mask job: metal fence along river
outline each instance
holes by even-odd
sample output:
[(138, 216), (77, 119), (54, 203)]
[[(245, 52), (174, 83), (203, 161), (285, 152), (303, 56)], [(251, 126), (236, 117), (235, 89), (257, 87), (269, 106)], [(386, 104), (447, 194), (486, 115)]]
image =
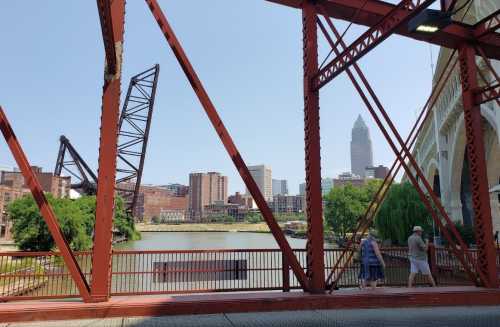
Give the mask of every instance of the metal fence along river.
[[(287, 291), (301, 288), (279, 249), (224, 249), (222, 250), (188, 250), (114, 251), (112, 257), (111, 295), (137, 295), (158, 294), (280, 290)], [(79, 297), (78, 291), (59, 253), (53, 252), (0, 252), (0, 300), (5, 300)], [(436, 248), (430, 257), (431, 268), (439, 285), (471, 285), (459, 263), (446, 248)], [(386, 264), (384, 286), (406, 286), (409, 269), (407, 254), (407, 248), (381, 248)], [(346, 268), (337, 286), (343, 288), (358, 287), (359, 262), (354, 260), (348, 264), (344, 261), (339, 266), (337, 273), (347, 264)], [(75, 256), (89, 284), (91, 283), (91, 252), (76, 252)], [(325, 249), (325, 270), (328, 275), (343, 249)], [(294, 252), (303, 267), (306, 262), (306, 250), (297, 248)], [(416, 283), (426, 283), (420, 275)]]

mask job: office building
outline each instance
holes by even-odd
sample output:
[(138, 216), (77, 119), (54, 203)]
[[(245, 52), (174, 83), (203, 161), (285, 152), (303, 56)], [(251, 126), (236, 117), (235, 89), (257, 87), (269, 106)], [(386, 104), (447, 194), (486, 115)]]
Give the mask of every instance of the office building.
[(373, 166), (373, 160), (372, 145), (370, 136), (368, 128), (365, 123), (360, 114), (359, 115), (352, 129), (351, 142), (351, 172), (355, 175), (357, 175), (361, 177), (365, 177), (365, 168)]
[(272, 179), (272, 192), (273, 196), (276, 195), (287, 195), (288, 193), (288, 184), (287, 180), (284, 180)]
[(303, 183), (299, 184), (299, 195), (305, 196), (306, 194), (306, 183)]
[(274, 213), (300, 213), (304, 211), (305, 207), (305, 200), (304, 196), (296, 195), (274, 195), (272, 203), (269, 204)]
[(375, 166), (371, 167), (366, 167), (365, 170), (365, 177), (368, 178), (384, 179), (387, 175), (389, 171), (388, 167), (382, 166), (384, 165), (380, 165), (376, 167)]
[[(273, 197), (272, 190), (272, 171), (270, 167), (263, 165), (257, 165), (255, 166), (248, 166), (250, 173), (254, 179), (259, 189), (263, 195), (266, 201), (272, 201)], [(247, 194), (250, 194), (248, 190), (247, 188)]]

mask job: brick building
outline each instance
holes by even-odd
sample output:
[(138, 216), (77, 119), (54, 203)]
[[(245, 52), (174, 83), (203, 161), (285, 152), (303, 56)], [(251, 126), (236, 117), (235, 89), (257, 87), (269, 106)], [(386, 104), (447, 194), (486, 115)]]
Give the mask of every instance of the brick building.
[(134, 215), (137, 220), (146, 222), (150, 222), (153, 217), (155, 217), (161, 220), (162, 214), (165, 219), (176, 218), (177, 220), (184, 219), (186, 210), (188, 205), (188, 196), (177, 196), (164, 186), (158, 186), (142, 185), (139, 192), (136, 207), (134, 211)]
[[(43, 172), (41, 167), (32, 166), (32, 168), (44, 192), (50, 192), (54, 197), (59, 198), (69, 197), (70, 193), (71, 185), (71, 178), (68, 176), (55, 176), (50, 172)], [(2, 171), (1, 175), (0, 184), (10, 186), (16, 189), (27, 188), (23, 175), (20, 171)]]
[(242, 205), (228, 203), (216, 202), (216, 203), (205, 206), (204, 211), (204, 215), (203, 220), (208, 221), (215, 221), (219, 218), (225, 216), (229, 216), (233, 217), (237, 221), (243, 221), (245, 217), (248, 212), (248, 208)]
[(272, 202), (270, 204), (271, 209), (276, 213), (300, 213), (304, 211), (305, 207), (305, 197), (300, 195), (275, 195)]
[(231, 204), (237, 204), (245, 207), (250, 209), (255, 207), (254, 202), (252, 197), (247, 195), (242, 195), (241, 193), (237, 192), (235, 194), (228, 197), (228, 203)]
[(205, 218), (204, 212), (207, 205), (218, 203), (227, 203), (227, 198), (228, 180), (227, 176), (221, 176), (221, 174), (217, 172), (209, 172), (207, 173), (191, 173), (189, 176), (190, 185), (189, 186), (189, 203), (188, 208), (190, 220), (196, 221), (200, 221)]
[(0, 184), (0, 239), (4, 239), (9, 240), (11, 239), (10, 231), (11, 223), (6, 213), (7, 205), (11, 202), (25, 195), (30, 193), (30, 190), (26, 188), (19, 188)]
[(382, 165), (378, 165), (380, 166), (366, 167), (365, 172), (365, 176), (368, 178), (385, 179), (389, 171), (388, 167)]

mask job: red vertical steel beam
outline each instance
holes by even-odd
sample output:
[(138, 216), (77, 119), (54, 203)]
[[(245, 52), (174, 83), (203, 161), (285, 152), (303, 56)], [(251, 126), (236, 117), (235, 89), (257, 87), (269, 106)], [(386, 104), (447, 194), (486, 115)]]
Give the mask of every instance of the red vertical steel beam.
[(293, 252), (280, 227), (276, 221), (267, 203), (250, 173), (245, 163), (231, 137), (218, 114), (216, 109), (201, 82), (170, 25), (167, 20), (156, 0), (145, 0), (174, 54), (190, 83), (200, 102), (230, 157), (261, 212), (275, 239), (287, 260), (301, 286), (305, 290), (309, 289), (307, 277), (299, 262)]
[(314, 2), (307, 0), (303, 2), (302, 11), (303, 33), (303, 54), (304, 76), (304, 116), (305, 150), (306, 188), (306, 209), (308, 226), (307, 231), (307, 273), (310, 284), (310, 291), (314, 293), (323, 293), (325, 289), (324, 256), (324, 241), (321, 184), (320, 126), (319, 105), (319, 91), (312, 88), (311, 79), (318, 73), (318, 58), (317, 27), (316, 22), (317, 16)]
[[(124, 26), (125, 0), (113, 0), (110, 6), (111, 16), (104, 19), (111, 19), (114, 44), (111, 46), (115, 49), (116, 57), (116, 68), (114, 74), (110, 70), (111, 66), (107, 63), (104, 74), (104, 81), (102, 103), (101, 130), (100, 140), (96, 214), (96, 218), (94, 230), (94, 243), (92, 261), (92, 279), (91, 292), (92, 300), (96, 302), (107, 301), (110, 295), (112, 235), (115, 193), (116, 162), (119, 118), (122, 50)], [(108, 44), (104, 44), (106, 49), (110, 48)], [(104, 39), (105, 43), (109, 40)]]
[(478, 87), (477, 74), (477, 68), (475, 60), (475, 51), (472, 45), (464, 44), (459, 50), (459, 59), (460, 73), (462, 88), (462, 96), (467, 144), (466, 145), (470, 169), (472, 193), (472, 198), (474, 210), (474, 223), (476, 240), (478, 247), (478, 268), (487, 278), (486, 287), (494, 288), (498, 288), (498, 282), (496, 262), (496, 254), (493, 237), (492, 219), (489, 195), (482, 123), (482, 118), (480, 108), (475, 102), (475, 91)]
[(29, 163), (29, 162), (1, 106), (0, 107), (0, 129), (27, 184), (52, 236), (75, 283), (82, 297), (85, 301), (89, 301), (90, 295), (88, 285), (82, 272), (59, 226), (55, 215), (45, 196), (41, 186)]
[[(325, 283), (329, 283), (345, 255), (349, 252), (347, 259), (344, 261), (344, 265), (332, 284), (330, 289), (333, 289), (348, 265), (353, 256), (354, 252), (349, 250), (350, 246), (354, 243), (356, 235), (360, 231), (364, 234), (375, 216), (381, 203), (385, 197), (395, 177), (398, 173), (401, 167), (401, 162), (396, 158), (388, 173), (371, 202), (364, 215), (360, 220), (357, 227), (348, 243), (346, 248), (336, 261)], [(449, 57), (437, 81), (436, 86), (432, 91), (409, 134), (405, 142), (406, 146), (411, 149), (426, 121), (430, 116), (434, 104), (441, 93), (445, 85), (444, 81), (448, 79), (457, 62), (456, 59), (452, 66), (448, 69), (452, 59), (456, 51), (453, 51)], [(337, 39), (336, 44), (331, 38), (321, 20), (317, 20), (318, 25), (332, 49), (336, 49), (337, 43), (342, 43), (341, 36), (333, 24), (330, 18), (326, 14), (322, 13), (327, 23)], [(324, 12), (323, 8), (319, 5), (320, 11)], [(398, 155), (403, 155), (402, 149)]]
[[(438, 227), (443, 233), (446, 239), (452, 246), (452, 250), (462, 264), (466, 272), (474, 283), (478, 282), (472, 270), (474, 261), (466, 245), (447, 214), (439, 200), (434, 193), (433, 190), (413, 156), (409, 151), (396, 128), (375, 93), (357, 64), (355, 60), (352, 65), (362, 82), (390, 130), (395, 136), (404, 156), (398, 150), (387, 129), (382, 121), (374, 109), (368, 98), (348, 67), (346, 69), (348, 75), (373, 118), (406, 172), (409, 179), (414, 186), (427, 209), (431, 214), (433, 219)], [(476, 270), (480, 280), (487, 285), (487, 278), (481, 270)], [(419, 184), (419, 180), (423, 185), (427, 192), (435, 207), (434, 208)], [(453, 235), (457, 241), (459, 247), (454, 246), (455, 242), (450, 235)], [(340, 44), (343, 48), (347, 47), (341, 39)], [(410, 168), (410, 164), (415, 171), (416, 178)], [(444, 225), (441, 217), (444, 219), (449, 230)], [(409, 161), (408, 165), (405, 161), (407, 157)], [(333, 48), (334, 52), (338, 53), (337, 49)]]

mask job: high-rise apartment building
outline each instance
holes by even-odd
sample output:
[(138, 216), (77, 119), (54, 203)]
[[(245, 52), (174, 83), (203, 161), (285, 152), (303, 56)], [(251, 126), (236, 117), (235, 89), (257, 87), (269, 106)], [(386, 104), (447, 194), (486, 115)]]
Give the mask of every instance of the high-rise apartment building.
[(373, 166), (373, 160), (372, 145), (370, 136), (368, 128), (365, 123), (360, 114), (353, 126), (352, 130), (351, 141), (351, 172), (355, 175), (365, 177), (365, 168)]
[(204, 216), (204, 210), (205, 206), (216, 203), (227, 203), (228, 189), (228, 180), (227, 176), (221, 176), (221, 174), (217, 172), (209, 172), (207, 173), (191, 173), (189, 177), (189, 213), (191, 220), (202, 220)]
[(288, 195), (288, 184), (287, 180), (284, 180), (272, 179), (272, 192), (273, 196), (276, 195)]
[[(270, 202), (273, 200), (272, 185), (272, 171), (270, 167), (263, 165), (258, 165), (254, 166), (248, 166), (250, 173), (254, 179), (265, 199), (265, 200)], [(246, 193), (249, 194), (248, 188)]]

